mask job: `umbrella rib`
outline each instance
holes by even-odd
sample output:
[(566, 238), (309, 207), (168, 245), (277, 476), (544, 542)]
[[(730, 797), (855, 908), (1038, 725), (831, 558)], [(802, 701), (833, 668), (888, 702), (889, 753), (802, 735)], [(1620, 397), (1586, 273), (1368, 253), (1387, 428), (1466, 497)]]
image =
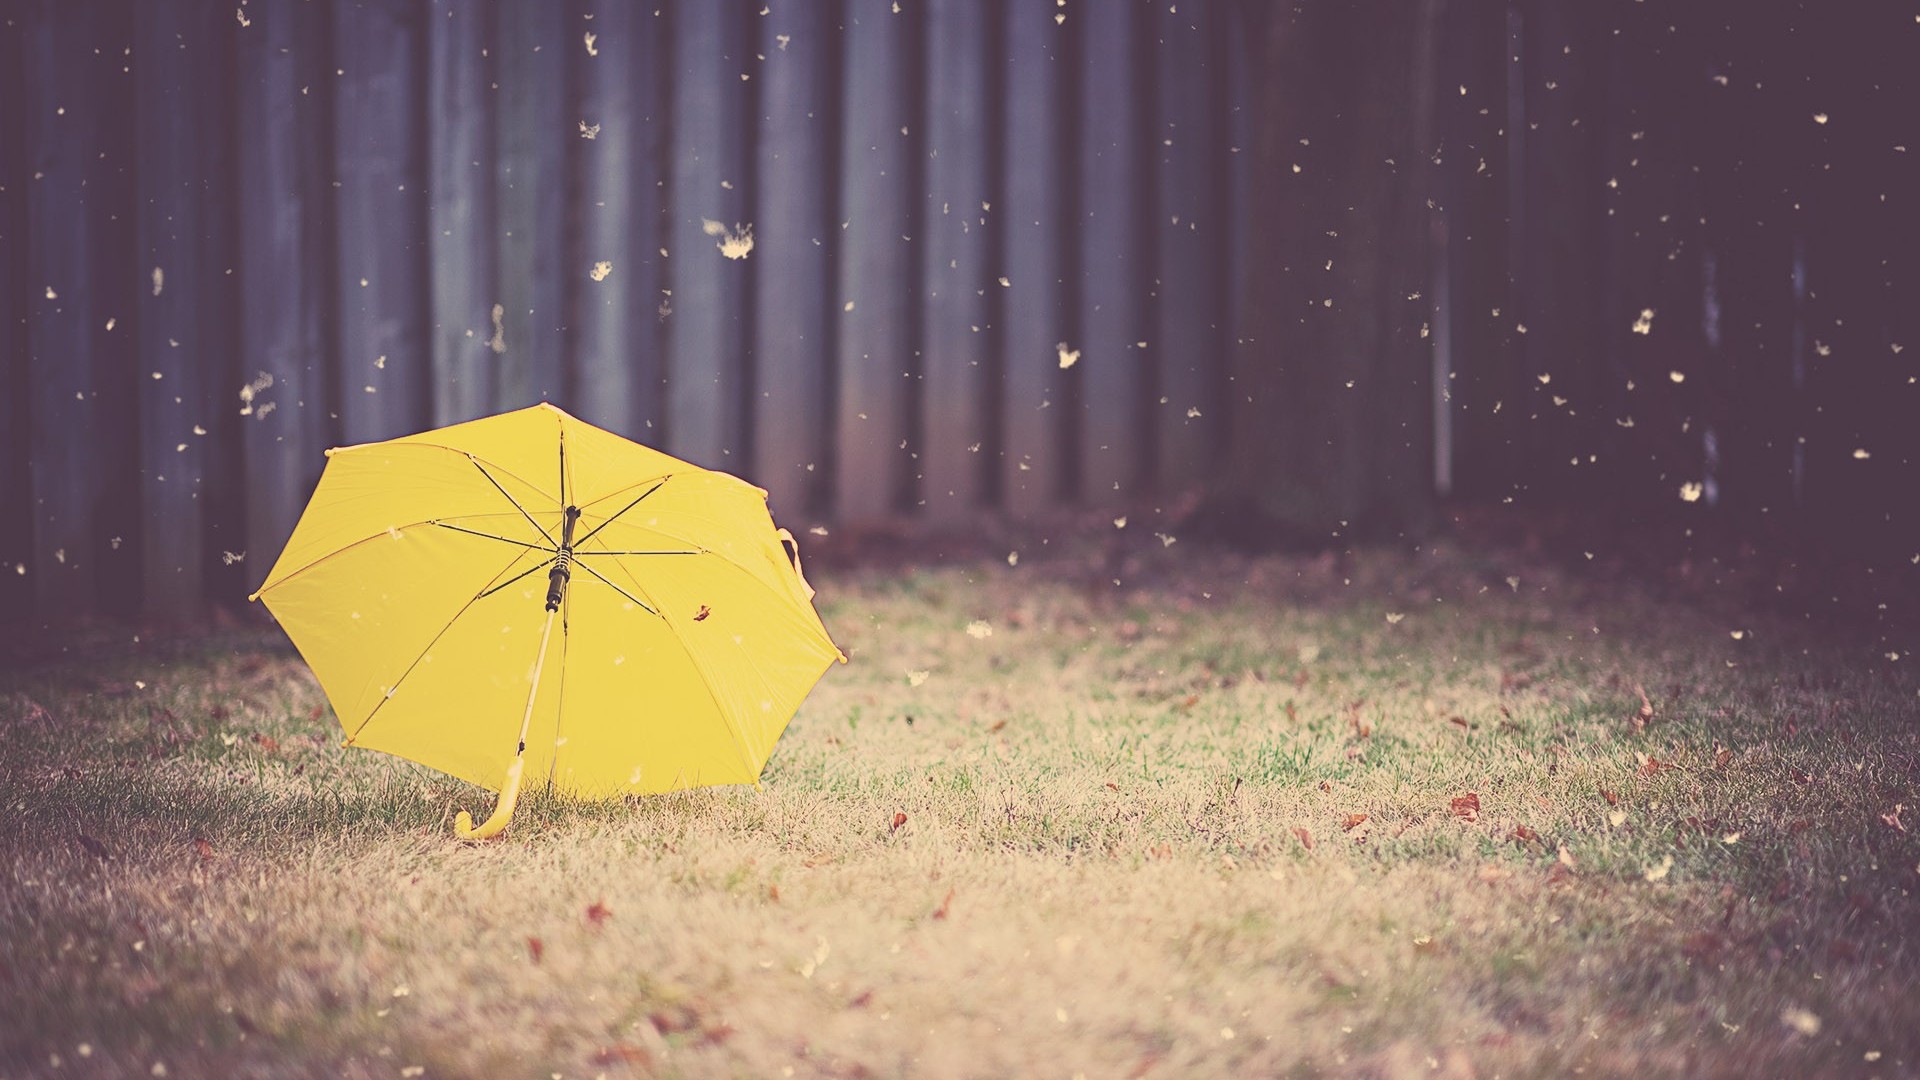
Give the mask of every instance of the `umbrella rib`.
[(498, 481), (475, 456), (469, 453), (467, 457), (488, 480), (522, 515), (548, 542), (549, 546), (558, 547), (553, 538), (532, 516)]
[(581, 507), (583, 511), (622, 495), (627, 491), (635, 489), (655, 480), (662, 482), (666, 479), (670, 479), (673, 474), (669, 473), (654, 477), (648, 477), (633, 482), (601, 496), (585, 504)]
[(576, 542), (576, 547), (582, 545), (607, 526), (611, 524), (621, 516), (640, 502), (655, 492), (671, 478), (670, 475), (662, 478), (650, 488), (637, 497), (625, 507), (609, 517)]
[[(484, 598), (504, 589), (532, 574), (552, 564), (556, 558), (549, 558), (509, 580), (489, 588), (474, 598), (475, 600)], [(542, 550), (536, 548), (532, 550)]]
[(618, 556), (637, 555), (697, 555), (706, 553), (698, 550), (631, 550), (625, 551), (603, 550), (590, 552), (575, 552), (575, 557), (582, 557), (588, 555), (614, 555)]
[(629, 600), (656, 616), (660, 615), (659, 609), (633, 596), (589, 565), (583, 562), (574, 563), (585, 569), (596, 578)]
[(549, 550), (538, 545), (530, 543), (449, 524), (439, 520), (429, 522), (440, 527), (467, 534), (501, 541), (525, 548), (540, 550)]
[[(345, 744), (352, 745), (363, 731), (380, 712), (386, 703), (390, 701), (405, 680), (444, 635), (473, 604), (496, 589), (487, 589), (465, 602), (439, 630), (389, 688), (380, 701), (348, 736)], [(507, 573), (520, 558), (525, 557), (523, 553), (516, 556), (495, 575), (495, 580)]]

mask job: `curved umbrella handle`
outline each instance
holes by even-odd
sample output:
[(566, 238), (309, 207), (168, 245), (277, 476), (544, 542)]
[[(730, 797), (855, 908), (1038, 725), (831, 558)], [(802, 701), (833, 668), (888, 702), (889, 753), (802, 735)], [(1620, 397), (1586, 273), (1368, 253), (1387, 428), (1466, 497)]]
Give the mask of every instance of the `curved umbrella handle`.
[(513, 814), (522, 775), (524, 758), (518, 754), (507, 770), (496, 806), (490, 816), (478, 827), (473, 826), (470, 814), (463, 810), (458, 813), (454, 826), (455, 835), (462, 840), (481, 841), (493, 838), (505, 830)]

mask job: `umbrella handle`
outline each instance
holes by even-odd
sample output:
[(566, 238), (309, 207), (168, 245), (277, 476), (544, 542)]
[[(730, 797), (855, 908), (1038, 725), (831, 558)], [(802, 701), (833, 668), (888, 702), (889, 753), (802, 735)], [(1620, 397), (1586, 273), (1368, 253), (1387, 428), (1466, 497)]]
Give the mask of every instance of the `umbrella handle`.
[(455, 835), (462, 840), (483, 841), (492, 838), (505, 830), (513, 814), (522, 775), (524, 758), (518, 754), (507, 770), (496, 806), (490, 816), (477, 827), (473, 826), (471, 815), (463, 810), (458, 813), (454, 826)]

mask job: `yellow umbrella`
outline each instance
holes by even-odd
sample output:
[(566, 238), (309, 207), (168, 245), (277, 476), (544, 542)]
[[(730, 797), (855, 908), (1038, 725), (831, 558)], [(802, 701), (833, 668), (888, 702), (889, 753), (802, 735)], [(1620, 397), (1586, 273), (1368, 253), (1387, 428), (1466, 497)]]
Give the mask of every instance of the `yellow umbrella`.
[(756, 781), (772, 749), (805, 695), (835, 658), (844, 661), (813, 608), (791, 533), (773, 526), (762, 489), (636, 444), (545, 404), (389, 441), (331, 450), (316, 491), (256, 599), (262, 598), (316, 674), (343, 728), (345, 743), (411, 759), (501, 793), (494, 814), (476, 830), (462, 811), (455, 829), (464, 838), (485, 839), (506, 828), (525, 771), (558, 792), (591, 799)]

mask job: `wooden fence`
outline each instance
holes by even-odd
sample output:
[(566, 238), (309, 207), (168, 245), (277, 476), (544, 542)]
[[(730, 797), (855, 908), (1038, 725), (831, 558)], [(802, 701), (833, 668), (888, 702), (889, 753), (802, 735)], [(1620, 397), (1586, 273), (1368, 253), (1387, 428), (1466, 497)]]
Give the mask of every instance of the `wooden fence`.
[[(760, 0), (639, 4), (609, 0), (15, 0), (0, 15), (0, 612), (182, 616), (256, 585), (318, 477), (324, 446), (374, 440), (547, 399), (590, 421), (765, 486), (783, 522), (1021, 514), (1191, 489), (1230, 454), (1230, 373), (1245, 360), (1248, 259), (1242, 238), (1252, 199), (1277, 197), (1249, 167), (1262, 36), (1284, 12), (1237, 0)], [(1865, 0), (1829, 17), (1762, 5), (1450, 0), (1438, 27), (1429, 156), (1432, 457), (1436, 490), (1498, 503), (1641, 494), (1672, 506), (1697, 482), (1707, 504), (1761, 519), (1838, 519), (1885, 540), (1913, 527), (1914, 458), (1914, 193), (1911, 22), (1896, 4)]]
[[(798, 522), (1041, 507), (1197, 480), (1218, 450), (1235, 140), (1234, 10), (1207, 5), (1057, 4), (1055, 0), (683, 3), (373, 0), (43, 2), (11, 5), (0, 40), (0, 198), (6, 531), (0, 542), (8, 610), (183, 613), (256, 580), (290, 529), (331, 445), (373, 440), (549, 399), (587, 420), (770, 488), (775, 513)], [(1084, 359), (1063, 368), (1062, 343)]]

